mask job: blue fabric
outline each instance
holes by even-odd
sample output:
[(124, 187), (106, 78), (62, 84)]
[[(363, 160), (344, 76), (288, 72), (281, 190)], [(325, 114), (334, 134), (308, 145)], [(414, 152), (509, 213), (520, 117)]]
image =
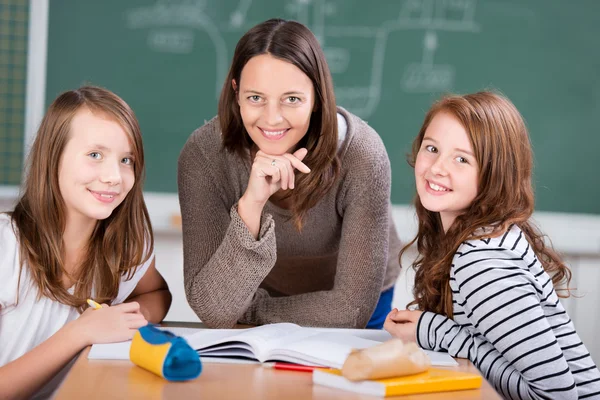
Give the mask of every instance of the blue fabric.
[(391, 312), (391, 307), (393, 298), (394, 290), (394, 286), (381, 293), (379, 300), (372, 316), (366, 327), (366, 328), (371, 329), (382, 329), (385, 321), (386, 316)]
[(191, 347), (184, 338), (178, 336), (166, 330), (161, 330), (152, 323), (140, 328), (133, 338), (130, 351), (130, 359), (133, 363), (170, 381), (181, 381), (192, 380), (199, 376), (202, 370), (202, 364), (198, 352)]

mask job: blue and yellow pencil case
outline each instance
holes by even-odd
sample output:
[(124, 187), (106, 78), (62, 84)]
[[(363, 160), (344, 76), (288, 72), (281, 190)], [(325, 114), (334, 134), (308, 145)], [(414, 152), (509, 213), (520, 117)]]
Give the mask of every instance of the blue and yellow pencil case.
[(182, 381), (194, 379), (199, 376), (202, 370), (202, 366), (199, 355), (187, 342), (185, 339), (168, 331), (158, 329), (157, 327), (150, 324), (139, 329), (134, 335), (130, 349), (130, 360), (135, 364), (170, 381)]

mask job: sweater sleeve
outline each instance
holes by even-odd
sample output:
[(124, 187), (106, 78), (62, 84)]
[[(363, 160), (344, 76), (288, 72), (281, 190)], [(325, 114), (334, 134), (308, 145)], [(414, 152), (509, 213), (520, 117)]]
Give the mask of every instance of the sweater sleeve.
[(417, 326), (417, 341), (422, 348), (439, 351), (447, 351), (451, 356), (469, 358), (484, 375), (487, 380), (506, 398), (531, 399), (577, 399), (577, 391), (574, 378), (538, 298), (539, 292), (526, 268), (517, 267), (519, 255), (495, 255), (486, 252), (476, 261), (461, 265), (456, 263), (453, 267), (455, 283), (459, 289), (457, 298), (464, 299), (462, 306), (471, 326), (458, 324), (449, 318), (429, 312), (423, 312)]
[(256, 293), (259, 285), (268, 274), (276, 262), (276, 245), (273, 219), (268, 215), (263, 215), (258, 240), (254, 239), (237, 213), (237, 203), (232, 206), (227, 202), (223, 193), (216, 184), (224, 184), (222, 177), (215, 177), (211, 168), (220, 168), (207, 162), (192, 136), (185, 145), (179, 158), (178, 169), (178, 188), (182, 219), (184, 262), (184, 283), (187, 300), (191, 307), (202, 321), (210, 327), (219, 328), (230, 328), (234, 326), (248, 307)]
[(343, 221), (333, 289), (284, 297), (269, 297), (264, 290), (253, 302), (244, 316), (243, 322), (261, 324), (288, 321), (307, 326), (358, 328), (364, 328), (370, 319), (380, 295), (387, 263), (389, 235), (389, 204), (391, 180), (390, 164), (384, 148), (378, 137), (369, 137), (364, 146), (360, 143), (346, 155), (348, 172), (344, 178), (338, 201), (338, 212), (342, 215)]

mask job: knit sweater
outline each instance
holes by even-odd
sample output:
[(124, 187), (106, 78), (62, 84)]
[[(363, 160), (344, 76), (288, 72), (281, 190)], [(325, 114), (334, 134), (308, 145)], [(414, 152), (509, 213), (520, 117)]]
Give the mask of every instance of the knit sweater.
[(390, 202), (391, 169), (385, 148), (378, 134), (363, 121), (339, 107), (338, 114), (347, 124), (346, 135), (340, 135), (338, 155), (341, 162), (341, 173), (331, 189), (306, 215), (302, 231), (298, 232), (294, 226), (291, 212), (268, 201), (263, 210), (258, 240), (253, 237), (237, 212), (237, 203), (247, 188), (251, 166), (249, 161), (223, 149), (218, 119), (214, 118), (192, 134), (181, 152), (178, 169), (179, 198), (182, 215), (185, 290), (188, 302), (202, 321), (211, 327), (229, 328), (239, 322), (256, 325), (280, 322), (291, 322), (306, 326), (364, 328), (373, 312), (381, 292), (393, 286), (399, 274), (398, 254), (400, 243), (391, 219)]
[(550, 277), (544, 270), (520, 228), (514, 225), (503, 235), (496, 238), (467, 241), (459, 247), (453, 259), (450, 275), (450, 283), (453, 299), (453, 319), (429, 312), (423, 313), (417, 326), (417, 341), (422, 348), (446, 352), (453, 356), (470, 359), (500, 394), (509, 399), (567, 399), (600, 398), (600, 374), (589, 353), (576, 332), (572, 323), (556, 294)]

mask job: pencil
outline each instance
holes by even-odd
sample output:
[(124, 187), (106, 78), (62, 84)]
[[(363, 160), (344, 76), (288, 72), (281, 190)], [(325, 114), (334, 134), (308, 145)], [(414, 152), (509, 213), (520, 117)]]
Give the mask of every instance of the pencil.
[(102, 308), (102, 306), (93, 300), (89, 299), (87, 299), (87, 303), (92, 307), (97, 310), (98, 309)]
[(306, 365), (278, 362), (269, 362), (263, 363), (263, 367), (272, 369), (281, 370), (295, 371), (304, 372), (312, 372), (316, 369), (327, 369), (327, 367), (310, 366)]

